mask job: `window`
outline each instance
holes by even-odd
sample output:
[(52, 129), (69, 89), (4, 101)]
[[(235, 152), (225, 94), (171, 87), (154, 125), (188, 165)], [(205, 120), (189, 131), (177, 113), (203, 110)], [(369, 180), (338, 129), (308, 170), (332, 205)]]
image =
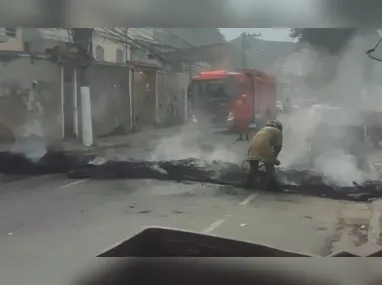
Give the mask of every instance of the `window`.
[(124, 62), (123, 61), (123, 53), (121, 49), (117, 49), (116, 52), (116, 61), (120, 63)]
[(16, 36), (16, 28), (5, 28), (5, 32), (8, 37), (12, 37), (15, 38)]
[(101, 46), (97, 45), (96, 48), (95, 52), (96, 54), (96, 59), (99, 60), (104, 60), (104, 50)]

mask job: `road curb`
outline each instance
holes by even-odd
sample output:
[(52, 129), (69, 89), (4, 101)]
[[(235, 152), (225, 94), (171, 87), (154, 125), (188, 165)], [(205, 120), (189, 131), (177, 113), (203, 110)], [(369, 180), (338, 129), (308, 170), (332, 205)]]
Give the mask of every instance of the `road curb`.
[(53, 148), (53, 150), (60, 151), (71, 154), (89, 154), (93, 152), (115, 148), (119, 148), (132, 146), (132, 143), (130, 142), (126, 142), (122, 143), (119, 143), (102, 146), (97, 145), (82, 149), (73, 150), (62, 148)]
[(91, 154), (89, 153), (110, 149), (114, 149), (126, 147), (131, 147), (142, 146), (142, 144), (147, 144), (147, 141), (160, 140), (169, 136), (170, 135), (166, 132), (162, 133), (164, 134), (155, 133), (157, 134), (152, 134), (149, 138), (142, 136), (141, 138), (131, 139), (127, 141), (115, 142), (105, 143), (105, 145), (101, 144), (95, 144), (94, 146), (88, 147), (82, 146), (82, 147), (78, 149), (74, 149), (66, 148), (63, 146), (52, 147), (52, 150), (58, 151), (62, 151), (66, 153), (75, 154)]

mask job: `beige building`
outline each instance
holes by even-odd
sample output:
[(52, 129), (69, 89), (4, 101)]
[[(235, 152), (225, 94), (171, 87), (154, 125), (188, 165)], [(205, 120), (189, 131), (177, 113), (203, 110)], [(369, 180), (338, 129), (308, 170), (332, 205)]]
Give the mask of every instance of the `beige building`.
[(113, 62), (123, 63), (130, 59), (130, 50), (128, 46), (117, 38), (101, 28), (95, 28), (93, 35), (93, 54), (94, 58), (100, 61)]
[(21, 52), (24, 51), (24, 45), (22, 33), (22, 29), (18, 28), (2, 28), (2, 32), (4, 32), (6, 36), (4, 42), (0, 42), (0, 51), (17, 51)]
[[(0, 51), (39, 52), (43, 53), (47, 48), (51, 48), (63, 42), (68, 42), (72, 39), (67, 29), (53, 28), (2, 28), (2, 32), (6, 34), (3, 41), (0, 41)], [(130, 49), (115, 37), (106, 32), (101, 28), (95, 28), (93, 35), (93, 54), (96, 59), (100, 61), (113, 62), (118, 62), (122, 63), (130, 59)]]
[(1, 32), (0, 50), (3, 51), (30, 52), (44, 53), (47, 48), (51, 48), (57, 45), (62, 42), (67, 42), (71, 39), (67, 30), (68, 29), (48, 28), (0, 28)]
[(129, 42), (136, 47), (132, 53), (131, 46), (124, 44), (125, 41), (122, 36), (114, 35), (104, 28), (95, 28), (93, 35), (93, 55), (98, 60), (112, 62), (125, 62), (129, 60), (137, 62), (142, 62), (155, 65), (159, 65), (157, 61), (153, 60), (148, 57), (149, 52), (139, 44), (150, 47), (150, 44), (157, 44), (154, 34), (155, 28), (115, 28), (122, 35), (126, 34)]

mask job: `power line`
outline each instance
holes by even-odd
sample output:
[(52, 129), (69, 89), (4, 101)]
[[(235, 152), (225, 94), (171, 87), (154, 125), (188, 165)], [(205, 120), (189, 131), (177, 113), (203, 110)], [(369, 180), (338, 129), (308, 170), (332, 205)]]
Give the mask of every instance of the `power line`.
[(164, 28), (161, 28), (165, 31), (179, 39), (183, 42), (190, 46), (190, 47), (194, 47), (196, 46), (192, 44), (187, 41), (181, 37), (174, 33), (168, 29)]
[[(120, 28), (103, 28), (102, 33), (116, 40), (130, 45), (134, 47), (135, 48), (145, 51), (147, 51), (153, 55), (154, 55), (163, 61), (168, 62), (172, 62), (172, 60), (168, 59), (163, 52), (162, 52), (155, 50), (148, 46), (142, 43), (141, 41), (134, 38), (136, 36), (129, 33), (125, 33), (118, 29)], [(170, 45), (163, 45), (169, 47), (170, 47), (177, 50), (178, 51), (183, 50)], [(184, 62), (190, 63), (190, 61), (188, 60), (181, 60)], [(192, 45), (193, 46), (189, 49), (194, 48), (199, 48), (196, 46)], [(174, 36), (182, 40), (179, 36), (175, 35)], [(189, 42), (188, 44), (191, 45)]]
[[(139, 28), (140, 32), (141, 32), (151, 37), (156, 41), (157, 41), (159, 45), (166, 46), (164, 47), (169, 47), (176, 50), (178, 50), (180, 49), (176, 47), (167, 42), (162, 39), (159, 39), (157, 38), (153, 35), (152, 35), (145, 30), (145, 28)], [(164, 43), (165, 43), (167, 44), (162, 44)], [(157, 44), (157, 43), (153, 43), (156, 44)], [(159, 44), (160, 42), (161, 44)]]
[(375, 51), (381, 43), (382, 41), (382, 37), (375, 46), (374, 48), (368, 50), (366, 53), (370, 58), (377, 61), (382, 62), (382, 59), (377, 58), (370, 54), (374, 52), (375, 52)]
[(168, 60), (161, 54), (156, 51), (153, 50), (147, 46), (127, 35), (130, 33), (126, 34), (120, 31), (115, 28), (110, 29), (108, 28), (103, 29), (106, 30), (107, 34), (114, 36), (114, 38), (120, 41), (128, 44), (137, 48), (137, 46), (138, 46), (144, 49), (142, 50), (148, 51), (162, 60), (168, 62)]
[(148, 47), (140, 43), (139, 41), (135, 40), (128, 36), (129, 33), (120, 31), (115, 28), (109, 29), (111, 28), (103, 28), (101, 32), (99, 34), (103, 36), (108, 36), (108, 37), (118, 41), (119, 42), (133, 46), (135, 48), (136, 48), (139, 46), (144, 48), (141, 50), (152, 51)]

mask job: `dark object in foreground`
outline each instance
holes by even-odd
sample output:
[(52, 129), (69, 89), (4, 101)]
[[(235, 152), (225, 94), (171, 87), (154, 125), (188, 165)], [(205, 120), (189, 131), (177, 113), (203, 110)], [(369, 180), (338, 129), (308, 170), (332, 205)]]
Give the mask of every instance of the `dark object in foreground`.
[[(21, 154), (15, 154), (7, 152), (0, 152), (0, 173), (23, 175), (37, 175), (57, 173), (68, 173), (68, 178), (115, 179), (124, 179), (128, 178), (151, 179), (179, 181), (190, 181), (240, 187), (244, 187), (246, 180), (245, 173), (240, 165), (219, 161), (208, 162), (192, 159), (165, 161), (109, 161), (100, 165), (94, 165), (90, 163), (95, 157), (83, 155), (79, 156), (65, 154), (61, 152), (49, 152), (37, 162), (32, 162)], [(336, 187), (326, 184), (322, 176), (314, 172), (295, 170), (280, 170), (277, 175), (278, 185), (271, 188), (273, 192), (291, 193), (354, 201), (368, 201), (374, 198), (382, 197), (382, 181), (370, 181), (361, 185), (355, 185), (351, 187)]]
[(154, 228), (145, 229), (136, 235), (101, 254), (97, 257), (191, 257), (306, 257), (309, 255), (283, 251), (267, 246), (255, 244), (218, 237), (211, 236), (193, 232), (164, 228)]
[[(201, 234), (199, 233), (174, 229), (152, 227), (144, 230), (127, 240), (102, 253), (97, 257), (192, 257), (309, 257), (312, 255), (285, 251), (264, 245)], [(332, 257), (358, 257), (358, 255), (348, 252), (338, 252), (330, 255)], [(382, 251), (378, 251), (370, 255), (374, 257), (382, 257)]]
[[(285, 251), (264, 245), (211, 236), (190, 232), (155, 227), (146, 229), (129, 239), (99, 255), (99, 257), (135, 257), (133, 258), (120, 258), (108, 259), (99, 266), (93, 266), (91, 270), (79, 276), (74, 284), (88, 285), (111, 284), (176, 284), (191, 285), (198, 284), (202, 285), (219, 284), (269, 284), (298, 285), (302, 284), (321, 285), (329, 285), (342, 284), (344, 279), (351, 275), (353, 279), (355, 269), (367, 278), (356, 278), (366, 284), (377, 284), (381, 282), (369, 283), (371, 273), (362, 274), (365, 270), (363, 266), (356, 267), (347, 265), (342, 267), (337, 263), (322, 268), (316, 265), (312, 267), (310, 263), (300, 259), (293, 262), (281, 260), (271, 260), (244, 258), (225, 259), (161, 258), (145, 258), (149, 257), (311, 257), (311, 255)], [(349, 252), (339, 252), (329, 255), (329, 257), (360, 257), (359, 255)], [(377, 246), (374, 253), (361, 256), (374, 257), (381, 257), (382, 253)]]

